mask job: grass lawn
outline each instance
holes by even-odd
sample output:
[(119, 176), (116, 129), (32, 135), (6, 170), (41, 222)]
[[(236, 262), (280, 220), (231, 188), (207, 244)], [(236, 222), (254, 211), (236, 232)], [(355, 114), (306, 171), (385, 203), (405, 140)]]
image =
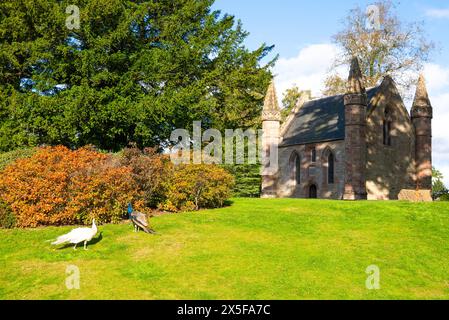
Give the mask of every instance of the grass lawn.
[[(231, 207), (194, 213), (163, 216), (151, 219), (152, 227), (159, 232), (161, 236), (152, 236), (142, 233), (133, 233), (130, 224), (99, 226), (102, 236), (85, 251), (81, 248), (75, 252), (71, 247), (55, 250), (45, 241), (69, 231), (72, 227), (55, 227), (21, 230), (0, 230), (0, 299), (395, 299), (449, 299), (449, 203), (416, 204), (400, 202), (352, 202), (282, 199), (269, 200), (255, 199), (236, 199)], [(67, 265), (76, 265), (80, 268), (81, 285), (80, 290), (68, 290), (65, 285)], [(380, 269), (380, 290), (367, 290), (365, 284), (368, 275), (364, 272), (369, 265), (377, 265)]]

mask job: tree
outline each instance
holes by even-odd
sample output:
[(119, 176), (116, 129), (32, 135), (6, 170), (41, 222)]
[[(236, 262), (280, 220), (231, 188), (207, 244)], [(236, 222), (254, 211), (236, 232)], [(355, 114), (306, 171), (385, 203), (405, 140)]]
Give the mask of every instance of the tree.
[(311, 95), (311, 92), (309, 91), (300, 90), (298, 86), (294, 85), (292, 88), (288, 89), (284, 92), (282, 102), (283, 108), (281, 111), (281, 121), (284, 122), (295, 107), (297, 104), (299, 99), (304, 95)]
[(436, 199), (440, 197), (445, 194), (449, 193), (448, 189), (446, 188), (443, 181), (444, 177), (442, 173), (434, 167), (432, 169), (432, 190), (433, 198)]
[(251, 198), (260, 198), (261, 176), (261, 168), (260, 164), (235, 164), (233, 165), (223, 165), (223, 167), (234, 176), (235, 180), (232, 196), (238, 198), (246, 197)]
[[(263, 44), (254, 51), (248, 50), (242, 43), (248, 35), (234, 17), (211, 9), (214, 0), (137, 0), (112, 0), (108, 1), (92, 0), (5, 0), (0, 3), (0, 150), (6, 151), (22, 146), (45, 144), (63, 144), (72, 148), (92, 143), (101, 149), (118, 150), (135, 141), (139, 147), (165, 144), (174, 128), (190, 129), (194, 120), (202, 120), (204, 126), (220, 129), (238, 127), (247, 128), (258, 124), (266, 89), (272, 77), (270, 69), (275, 59), (262, 66), (260, 61), (269, 54), (273, 47)], [(76, 4), (80, 13), (79, 30), (66, 27), (66, 7)]]
[(333, 41), (342, 49), (342, 55), (337, 57), (325, 83), (326, 87), (323, 93), (329, 95), (344, 93), (346, 80), (342, 78), (334, 72), (335, 68), (348, 64), (353, 56), (358, 56), (362, 72), (365, 78), (366, 87), (376, 86), (382, 78), (387, 75), (393, 76), (400, 88), (405, 93), (417, 80), (417, 74), (422, 68), (424, 63), (429, 60), (429, 56), (435, 46), (432, 42), (427, 39), (423, 27), (423, 22), (404, 23), (400, 21), (395, 11), (395, 3), (389, 0), (381, 0), (364, 10), (359, 5), (350, 11), (343, 24), (343, 29), (333, 37)]
[(443, 180), (444, 178), (443, 174), (439, 170), (434, 167), (432, 167), (432, 179), (435, 180)]

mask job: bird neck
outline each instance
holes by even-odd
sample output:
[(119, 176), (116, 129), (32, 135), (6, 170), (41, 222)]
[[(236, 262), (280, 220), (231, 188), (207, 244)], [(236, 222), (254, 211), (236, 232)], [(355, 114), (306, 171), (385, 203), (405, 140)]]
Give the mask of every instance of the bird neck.
[(92, 230), (96, 232), (97, 231), (97, 227), (94, 221), (92, 224)]

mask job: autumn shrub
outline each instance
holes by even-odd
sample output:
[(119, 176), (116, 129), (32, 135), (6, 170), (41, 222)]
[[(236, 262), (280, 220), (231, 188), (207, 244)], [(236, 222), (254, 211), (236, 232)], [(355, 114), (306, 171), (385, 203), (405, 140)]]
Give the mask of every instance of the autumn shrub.
[(15, 226), (16, 220), (14, 215), (10, 207), (4, 202), (0, 200), (0, 228), (11, 228)]
[(176, 167), (169, 188), (166, 202), (159, 207), (163, 209), (169, 205), (173, 210), (175, 208), (181, 211), (186, 211), (197, 210), (205, 208), (215, 208), (222, 207), (227, 199), (231, 196), (234, 180), (233, 176), (224, 169), (216, 165), (198, 164), (189, 164), (187, 165), (181, 165)]
[(132, 176), (137, 186), (142, 192), (142, 196), (146, 207), (151, 207), (155, 208), (158, 204), (163, 203), (166, 199), (169, 185), (173, 175), (173, 166), (169, 156), (158, 153), (156, 149), (152, 148), (147, 148), (142, 151), (134, 147), (124, 149), (121, 159), (121, 164), (124, 166), (130, 167), (132, 171)]
[(23, 158), (27, 158), (31, 156), (36, 152), (37, 148), (24, 148), (22, 149), (17, 149), (12, 151), (0, 153), (0, 171), (2, 170), (8, 165), (19, 159)]
[(132, 171), (130, 167), (122, 166), (109, 155), (99, 153), (89, 148), (84, 148), (73, 151), (62, 146), (41, 148), (30, 158), (20, 159), (6, 167), (0, 175), (0, 194), (3, 201), (9, 205), (16, 219), (17, 227), (34, 227), (44, 225), (57, 225), (79, 223), (90, 223), (93, 217), (97, 218), (99, 222), (116, 222), (124, 215), (127, 203), (135, 199), (139, 199), (140, 194), (132, 178)]

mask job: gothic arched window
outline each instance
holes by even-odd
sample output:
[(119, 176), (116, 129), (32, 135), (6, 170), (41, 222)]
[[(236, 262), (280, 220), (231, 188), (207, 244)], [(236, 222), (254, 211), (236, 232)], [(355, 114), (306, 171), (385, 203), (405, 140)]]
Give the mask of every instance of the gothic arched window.
[(393, 145), (392, 144), (391, 133), (392, 125), (391, 112), (389, 108), (386, 108), (385, 111), (384, 115), (383, 128), (383, 144), (389, 146)]
[(313, 163), (316, 162), (316, 149), (314, 146), (311, 151), (311, 160)]
[(295, 162), (295, 176), (296, 184), (301, 184), (301, 159), (299, 155), (296, 155)]
[(292, 180), (293, 180), (293, 178), (298, 186), (301, 182), (301, 158), (295, 151), (292, 155), (290, 162)]
[(333, 185), (335, 180), (334, 175), (335, 161), (334, 156), (331, 152), (328, 157), (328, 183)]

